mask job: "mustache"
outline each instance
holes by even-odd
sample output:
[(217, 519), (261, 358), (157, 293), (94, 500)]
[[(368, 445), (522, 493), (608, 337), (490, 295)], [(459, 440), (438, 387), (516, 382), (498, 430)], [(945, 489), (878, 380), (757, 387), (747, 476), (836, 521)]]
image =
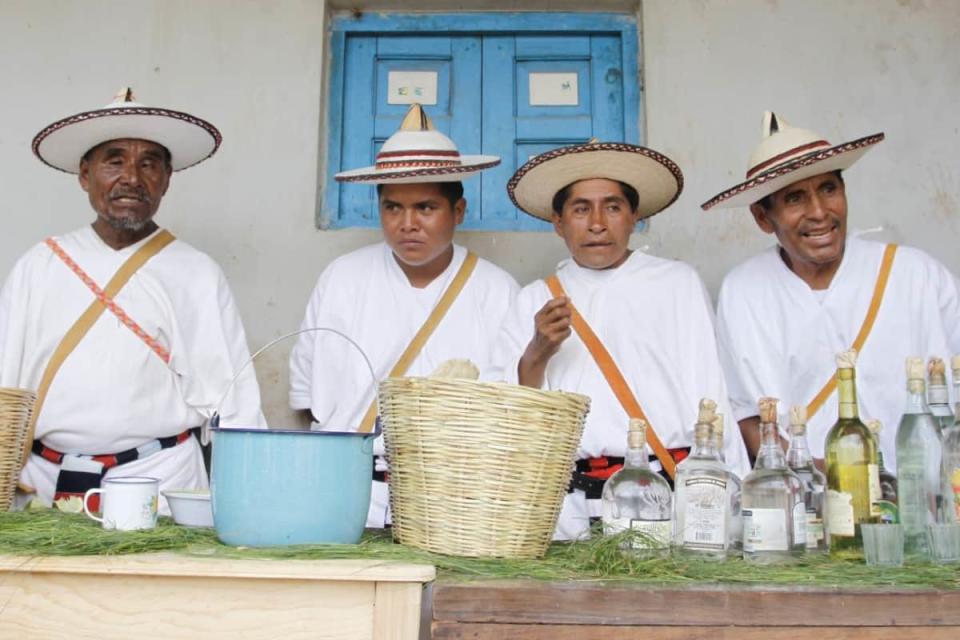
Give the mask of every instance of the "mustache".
[(118, 188), (110, 193), (109, 198), (110, 200), (114, 200), (122, 198), (126, 198), (135, 199), (148, 204), (154, 202), (151, 197), (144, 189), (140, 188), (131, 189), (129, 188)]

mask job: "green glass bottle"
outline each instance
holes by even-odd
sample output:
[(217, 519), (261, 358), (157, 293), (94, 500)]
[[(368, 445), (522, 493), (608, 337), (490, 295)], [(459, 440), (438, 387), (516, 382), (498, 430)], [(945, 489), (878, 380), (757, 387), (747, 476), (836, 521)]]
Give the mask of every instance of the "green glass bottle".
[(828, 434), (825, 446), (825, 457), (827, 473), (827, 523), (829, 528), (830, 550), (862, 549), (861, 523), (878, 523), (880, 519), (879, 506), (875, 503), (881, 498), (877, 444), (870, 431), (859, 418), (856, 395), (855, 378), (856, 351), (851, 350), (837, 355), (837, 383), (839, 411), (839, 418)]

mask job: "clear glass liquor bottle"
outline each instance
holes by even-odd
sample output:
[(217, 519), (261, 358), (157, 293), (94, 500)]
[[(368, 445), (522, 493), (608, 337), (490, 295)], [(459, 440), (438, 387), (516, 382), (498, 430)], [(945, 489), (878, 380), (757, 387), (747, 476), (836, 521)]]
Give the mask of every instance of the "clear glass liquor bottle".
[(760, 419), (761, 445), (753, 471), (743, 480), (742, 504), (743, 532), (743, 556), (747, 562), (770, 564), (788, 562), (806, 551), (806, 510), (803, 484), (798, 475), (788, 468), (780, 442), (777, 421), (776, 399), (763, 397), (760, 401)]
[(930, 557), (926, 536), (926, 526), (943, 520), (942, 453), (942, 442), (938, 425), (926, 404), (923, 359), (911, 356), (906, 362), (907, 372), (907, 402), (896, 435), (896, 453), (898, 476), (899, 517), (904, 531), (904, 554), (916, 557)]
[(950, 408), (949, 401), (949, 396), (946, 379), (945, 363), (940, 357), (930, 357), (927, 364), (928, 375), (927, 398), (930, 412), (934, 417), (941, 431), (954, 424), (954, 415)]
[(960, 355), (954, 355), (951, 361), (952, 375), (956, 402), (955, 413), (957, 417), (952, 425), (945, 429), (942, 434), (943, 444), (943, 459), (942, 480), (944, 487), (945, 501), (944, 514), (946, 522), (960, 522)]
[(715, 403), (708, 398), (700, 401), (698, 420), (694, 429), (694, 446), (689, 456), (677, 465), (675, 482), (674, 511), (674, 534), (673, 543), (675, 547), (705, 556), (720, 559), (736, 554), (737, 542), (740, 532), (741, 481), (720, 459), (717, 448), (714, 418)]
[(880, 486), (880, 499), (876, 501), (881, 522), (891, 524), (899, 523), (899, 516), (897, 502), (897, 477), (885, 467), (884, 456), (880, 442), (882, 423), (878, 420), (870, 420), (865, 423), (876, 440), (878, 461), (878, 471)]
[(667, 551), (672, 537), (672, 492), (666, 480), (650, 469), (646, 445), (646, 422), (641, 419), (631, 419), (628, 428), (628, 444), (623, 468), (616, 472), (605, 482), (602, 492), (602, 518), (604, 534), (613, 535), (629, 529), (639, 533), (624, 543), (624, 549), (640, 554), (662, 553)]
[(859, 418), (855, 381), (856, 352), (852, 350), (837, 355), (838, 420), (828, 433), (825, 445), (825, 459), (827, 475), (827, 503), (826, 513), (831, 551), (847, 549), (862, 549), (861, 523), (879, 523), (879, 509), (875, 503), (880, 498), (879, 472), (876, 441), (868, 429)]
[(807, 411), (804, 406), (792, 406), (791, 410), (790, 441), (786, 456), (787, 466), (799, 476), (804, 485), (806, 514), (806, 547), (808, 552), (828, 553), (829, 549), (829, 537), (825, 521), (826, 477), (815, 465), (808, 446), (806, 432)]

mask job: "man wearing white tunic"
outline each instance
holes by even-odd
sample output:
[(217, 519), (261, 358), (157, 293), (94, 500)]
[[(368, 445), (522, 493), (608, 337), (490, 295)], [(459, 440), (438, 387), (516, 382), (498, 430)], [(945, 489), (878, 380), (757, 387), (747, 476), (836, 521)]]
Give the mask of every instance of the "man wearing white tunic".
[[(469, 252), (452, 242), (456, 226), (462, 222), (466, 205), (460, 180), (499, 163), (499, 158), (488, 156), (460, 156), (451, 140), (434, 129), (418, 104), (412, 107), (399, 131), (384, 143), (375, 166), (337, 174), (337, 180), (377, 185), (384, 242), (365, 247), (334, 260), (322, 273), (308, 304), (302, 328), (324, 327), (338, 330), (356, 342), (370, 360), (377, 381), (387, 376), (465, 265)], [(375, 385), (360, 353), (341, 337), (324, 331), (301, 334), (290, 358), (290, 404), (293, 409), (308, 410), (313, 428), (340, 431), (371, 427)], [(485, 260), (479, 258), (455, 301), (402, 375), (426, 376), (450, 359), (467, 359), (483, 370), (488, 366), (489, 355), (503, 318), (519, 287), (510, 275)], [(382, 436), (375, 441), (376, 468), (367, 526), (382, 527), (390, 522), (389, 499)]]
[[(726, 399), (726, 390), (717, 355), (710, 302), (700, 278), (689, 265), (629, 250), (628, 241), (636, 223), (668, 207), (683, 188), (681, 170), (665, 156), (644, 147), (615, 143), (593, 143), (557, 149), (538, 156), (519, 169), (507, 186), (513, 201), (528, 214), (551, 221), (572, 255), (560, 264), (556, 274), (565, 295), (555, 297), (544, 281), (535, 281), (521, 290), (498, 339), (495, 360), (505, 381), (541, 388), (581, 393), (591, 397), (591, 406), (578, 452), (578, 470), (598, 469), (626, 452), (628, 416), (580, 336), (571, 336), (571, 302), (606, 348), (663, 444), (678, 461), (691, 446), (700, 398)], [(571, 491), (565, 499), (555, 534), (556, 539), (575, 539), (587, 533), (591, 518), (601, 515), (598, 497), (588, 486)], [(728, 464), (741, 476), (747, 471), (745, 450), (737, 432), (725, 432), (724, 450)]]
[[(221, 405), (217, 404), (248, 355), (243, 327), (223, 272), (209, 257), (170, 235), (169, 242), (138, 269), (67, 356), (52, 379), (36, 421), (31, 453), (21, 474), (18, 503), (22, 505), (34, 494), (44, 504), (84, 491), (75, 481), (98, 483), (103, 476), (148, 476), (160, 479), (160, 489), (200, 489), (208, 486), (199, 444), (192, 430), (220, 408), (225, 424), (262, 425), (258, 387), (252, 369), (247, 369)], [(167, 235), (153, 220), (174, 171), (194, 165), (215, 153), (221, 137), (215, 127), (191, 115), (138, 105), (126, 89), (112, 105), (53, 123), (34, 138), (34, 151), (44, 163), (66, 172), (76, 174), (97, 216), (93, 224), (37, 245), (18, 260), (0, 293), (0, 385), (38, 390), (59, 343), (85, 310), (106, 295), (107, 284), (130, 256)], [(159, 511), (170, 513), (162, 496)]]
[[(748, 206), (761, 231), (776, 236), (778, 244), (731, 270), (721, 286), (718, 308), (718, 338), (730, 392), (730, 403), (751, 450), (756, 451), (756, 398), (769, 395), (782, 398), (782, 406), (809, 405), (835, 372), (835, 354), (850, 349), (865, 323), (887, 250), (883, 244), (847, 235), (847, 203), (842, 173), (883, 138), (882, 132), (834, 146), (815, 132), (791, 126), (769, 111), (764, 116), (764, 138), (752, 156), (745, 181), (704, 203), (703, 208)], [(861, 419), (878, 419), (884, 424), (880, 442), (887, 467), (895, 465), (895, 435), (905, 402), (903, 363), (909, 355), (949, 357), (960, 350), (960, 293), (956, 279), (943, 265), (916, 248), (891, 248), (892, 262), (875, 321), (862, 346), (857, 363), (857, 390)], [(838, 418), (837, 396), (834, 391), (808, 420), (808, 438), (812, 455), (822, 460), (827, 433)]]

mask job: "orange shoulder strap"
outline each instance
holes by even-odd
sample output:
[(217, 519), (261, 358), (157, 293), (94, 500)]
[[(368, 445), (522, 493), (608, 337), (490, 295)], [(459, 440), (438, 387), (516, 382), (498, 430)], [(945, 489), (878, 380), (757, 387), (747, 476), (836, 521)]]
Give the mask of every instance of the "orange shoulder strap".
[[(897, 248), (897, 244), (888, 244), (885, 249), (872, 296), (866, 315), (852, 346), (858, 353), (862, 351), (864, 345), (872, 329), (881, 305), (892, 267)], [(807, 406), (808, 421), (819, 410), (836, 388), (837, 383), (835, 373)]]
[[(571, 301), (570, 305), (572, 326), (589, 351), (614, 394), (629, 417), (644, 419), (647, 423), (647, 440), (664, 469), (672, 479), (675, 475), (675, 462), (660, 440), (650, 422), (610, 354)], [(549, 289), (554, 297), (567, 296), (556, 275), (551, 275), (545, 281)]]
[[(104, 300), (96, 297), (64, 336), (49, 359), (38, 387), (35, 404), (28, 421), (27, 431), (23, 450), (21, 467), (27, 462), (35, 435), (36, 424), (48, 391), (60, 367), (92, 327), (106, 308)], [(127, 259), (113, 276), (103, 291), (106, 300), (112, 300), (140, 267), (176, 239), (168, 230), (161, 230)]]
[[(468, 252), (466, 258), (453, 279), (428, 317), (412, 339), (390, 372), (389, 377), (402, 377), (416, 358), (429, 338), (459, 295), (473, 271), (478, 260), (475, 254)], [(368, 433), (373, 429), (377, 414), (378, 405), (375, 388), (375, 394), (357, 432)]]

